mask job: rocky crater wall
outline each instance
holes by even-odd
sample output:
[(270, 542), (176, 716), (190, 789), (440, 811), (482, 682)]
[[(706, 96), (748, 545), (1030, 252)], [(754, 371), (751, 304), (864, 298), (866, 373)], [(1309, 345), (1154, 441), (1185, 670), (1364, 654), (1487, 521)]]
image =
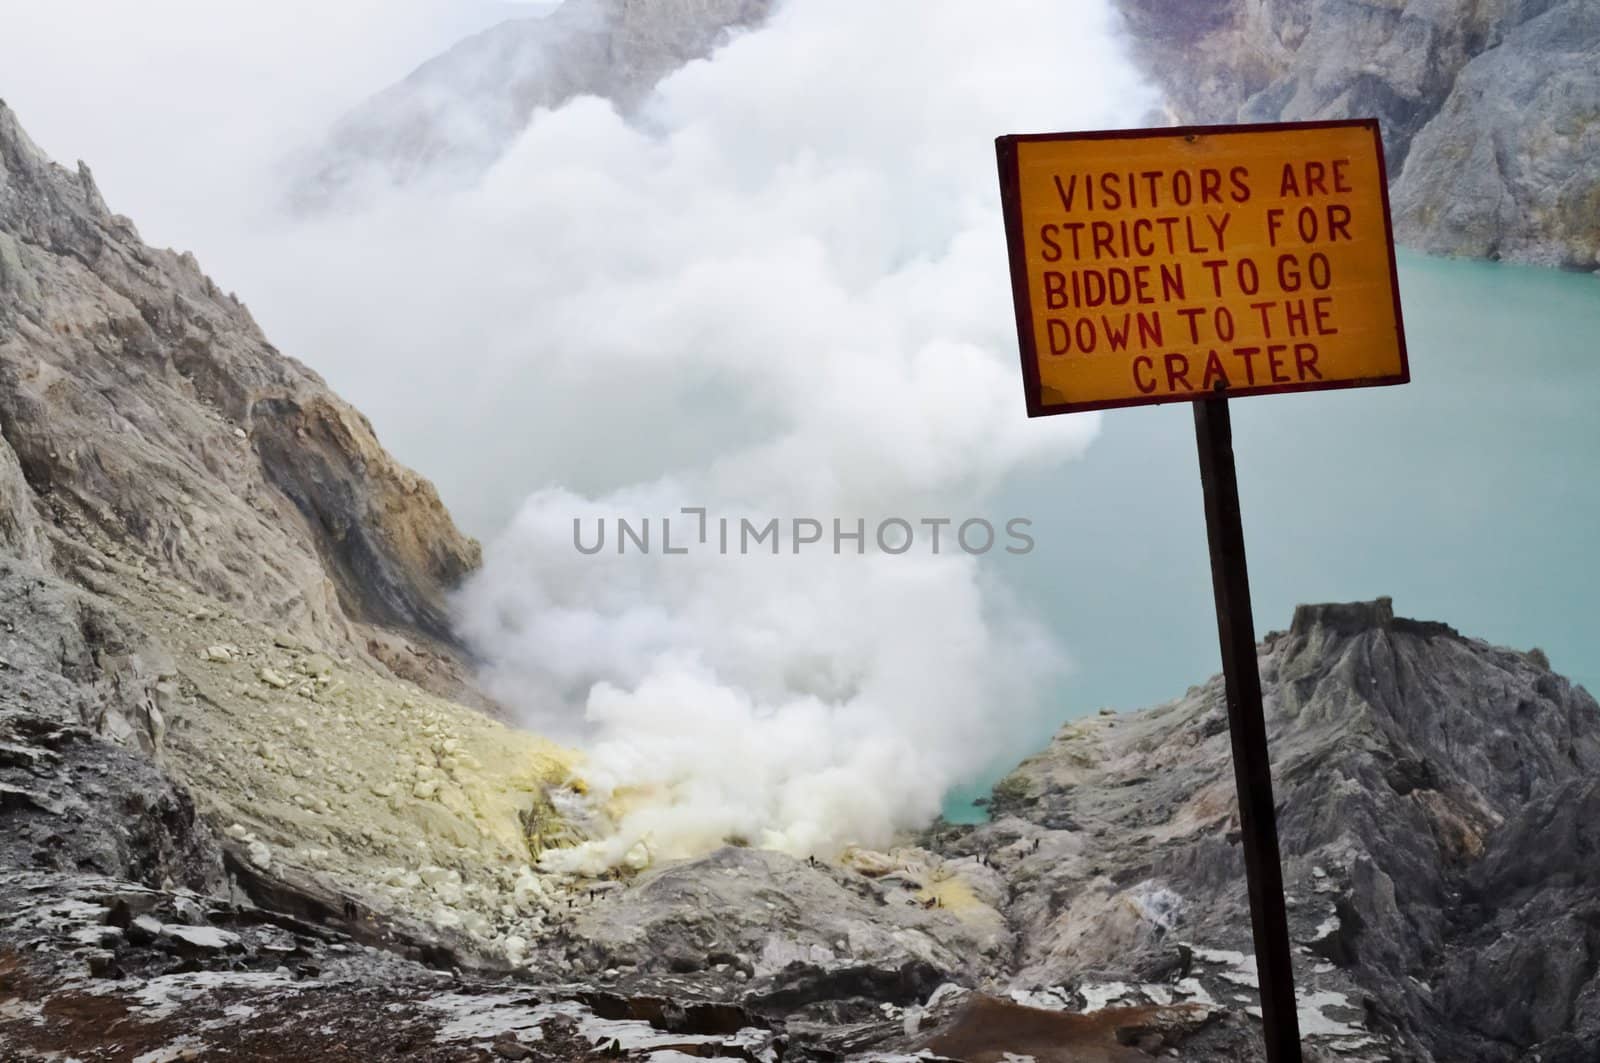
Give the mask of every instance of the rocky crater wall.
[(1377, 116), (1384, 128), (1398, 241), (1425, 251), (1590, 270), (1600, 267), (1600, 8), (1590, 0), (1191, 0), (1116, 0), (1126, 16), (1136, 56), (1167, 94), (1173, 119), (1185, 123), (1252, 122)]

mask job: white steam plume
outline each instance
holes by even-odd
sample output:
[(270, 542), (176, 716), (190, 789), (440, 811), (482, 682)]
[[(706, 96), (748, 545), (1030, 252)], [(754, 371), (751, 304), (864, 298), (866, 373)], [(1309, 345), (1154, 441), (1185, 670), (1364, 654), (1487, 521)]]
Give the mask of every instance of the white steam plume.
[[(539, 721), (579, 701), (594, 732), (587, 780), (621, 812), (615, 835), (549, 861), (590, 870), (615, 861), (640, 841), (657, 857), (685, 856), (733, 836), (803, 854), (876, 843), (933, 815), (948, 787), (982, 769), (1037, 718), (1035, 700), (1059, 663), (1046, 638), (996, 594), (982, 564), (953, 546), (931, 555), (925, 529), (909, 554), (831, 552), (831, 520), (876, 519), (978, 516), (985, 489), (1024, 463), (1074, 457), (1096, 430), (1092, 418), (1027, 423), (1021, 405), (991, 142), (1000, 131), (1132, 124), (1150, 101), (1123, 62), (1101, 4), (802, 1), (783, 6), (769, 25), (664, 82), (638, 128), (591, 99), (540, 116), (481, 186), (451, 207), (457, 221), (489, 208), (528, 244), (530, 261), (503, 278), (505, 298), (528, 306), (516, 349), (540, 348), (570, 419), (591, 419), (615, 437), (609, 446), (649, 463), (687, 434), (699, 444), (674, 452), (661, 477), (586, 497), (561, 489), (533, 494), (461, 599), (463, 630), (491, 662), (492, 689)], [(681, 556), (616, 554), (614, 536), (595, 557), (575, 550), (572, 525), (673, 516), (690, 505), (733, 519), (818, 518), (830, 533), (801, 555), (727, 556), (703, 547)], [(672, 531), (678, 544), (695, 539), (695, 519), (679, 516)]]

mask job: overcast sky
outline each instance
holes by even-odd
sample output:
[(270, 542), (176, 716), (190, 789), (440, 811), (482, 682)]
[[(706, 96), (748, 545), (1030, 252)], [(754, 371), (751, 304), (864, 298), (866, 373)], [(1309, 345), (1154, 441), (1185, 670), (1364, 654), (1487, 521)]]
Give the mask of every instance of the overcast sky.
[(81, 158), (90, 165), (112, 209), (132, 217), (149, 243), (194, 250), (212, 273), (226, 272), (228, 260), (216, 234), (225, 223), (229, 229), (244, 207), (228, 194), (253, 195), (258, 176), (294, 148), (312, 142), (341, 114), (468, 34), (508, 17), (548, 11), (550, 4), (485, 0), (0, 0), (0, 93), (41, 148), (69, 167)]

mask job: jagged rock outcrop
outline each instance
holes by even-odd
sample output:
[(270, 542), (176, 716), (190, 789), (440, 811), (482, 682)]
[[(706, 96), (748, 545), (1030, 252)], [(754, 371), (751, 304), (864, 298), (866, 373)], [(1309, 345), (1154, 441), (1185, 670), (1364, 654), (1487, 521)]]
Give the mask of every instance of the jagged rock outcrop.
[[(1600, 905), (1591, 835), (1596, 772), (1600, 767), (1600, 705), (1552, 671), (1542, 655), (1494, 648), (1438, 624), (1396, 619), (1387, 599), (1358, 605), (1301, 607), (1289, 631), (1267, 636), (1260, 653), (1304, 1032), (1348, 1059), (1574, 1063), (1591, 1058), (1600, 1009), (1596, 964)], [(1252, 1004), (1255, 978), (1222, 685), (1217, 678), (1174, 702), (1145, 712), (1073, 723), (996, 789), (995, 820), (962, 843), (996, 850), (1015, 892), (1008, 914), (1021, 942), (1017, 986), (1037, 992), (1126, 1003), (1213, 999), (1229, 1007)]]
[(1600, 75), (1600, 12), (1590, 0), (1207, 0), (1179, 4), (1156, 0), (1117, 0), (1128, 19), (1136, 52), (1167, 93), (1175, 116), (1182, 122), (1245, 122), (1377, 116), (1383, 124), (1398, 240), (1431, 251), (1594, 270), (1600, 263)]
[(554, 108), (578, 96), (597, 96), (611, 101), (624, 113), (633, 112), (662, 78), (691, 61), (706, 57), (733, 33), (760, 23), (774, 5), (772, 0), (568, 0), (549, 15), (509, 20), (459, 43), (347, 115), (307, 164), (307, 174), (297, 185), (295, 196), (302, 207), (316, 207), (352, 184), (373, 177), (405, 184), (431, 173), (474, 172), (495, 161), (539, 108)]

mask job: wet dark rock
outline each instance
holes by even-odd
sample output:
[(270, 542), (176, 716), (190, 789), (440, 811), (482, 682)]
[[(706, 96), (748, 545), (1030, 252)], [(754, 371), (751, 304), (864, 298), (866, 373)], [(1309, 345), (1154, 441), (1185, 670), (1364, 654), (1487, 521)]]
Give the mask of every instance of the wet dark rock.
[(682, 1034), (711, 1035), (730, 1035), (749, 1028), (767, 1028), (771, 1024), (743, 1006), (724, 1002), (698, 1001), (682, 1002), (665, 997), (642, 995), (628, 996), (606, 992), (581, 992), (575, 997), (586, 1005), (598, 1016), (605, 1019), (642, 1021), (659, 1030)]
[(822, 1001), (865, 1001), (873, 1008), (885, 1003), (900, 1006), (919, 1004), (948, 980), (948, 973), (925, 963), (911, 961), (893, 969), (866, 965), (827, 968), (799, 963), (789, 965), (772, 978), (768, 984), (745, 998), (748, 1005), (759, 1010), (782, 1014)]

